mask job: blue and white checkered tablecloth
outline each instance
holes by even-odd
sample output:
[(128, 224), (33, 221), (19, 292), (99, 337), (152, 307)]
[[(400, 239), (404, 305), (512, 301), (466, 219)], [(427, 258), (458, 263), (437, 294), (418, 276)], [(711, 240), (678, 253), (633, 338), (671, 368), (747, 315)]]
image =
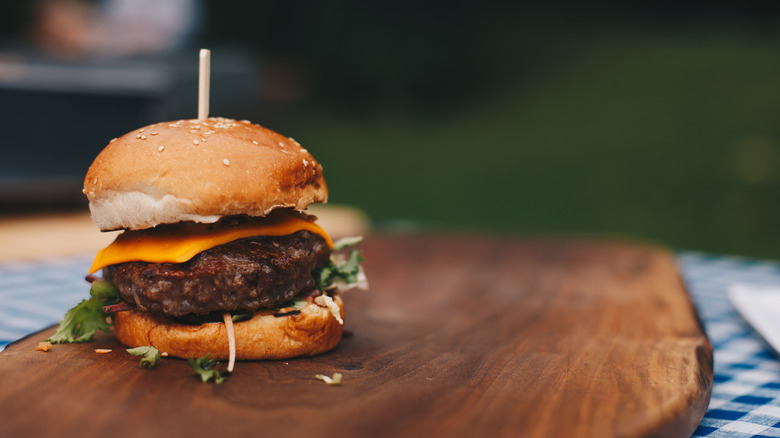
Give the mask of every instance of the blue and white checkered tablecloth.
[(700, 437), (780, 437), (780, 361), (764, 343), (755, 335), (733, 307), (726, 294), (730, 286), (736, 284), (771, 286), (780, 286), (780, 263), (692, 253), (680, 253), (678, 259), (680, 270), (705, 327), (708, 336), (714, 348), (714, 383), (711, 400), (706, 414), (693, 436)]
[[(780, 437), (780, 361), (762, 341), (756, 337), (736, 312), (726, 297), (727, 289), (734, 284), (771, 285), (780, 286), (780, 263), (774, 262), (683, 252), (678, 255), (679, 266), (714, 348), (714, 384), (711, 401), (705, 417), (693, 436), (698, 437)], [(0, 350), (13, 341), (60, 321), (66, 310), (88, 296), (88, 285), (83, 278), (92, 260), (92, 254), (78, 257), (0, 264)]]
[(38, 331), (60, 321), (66, 311), (84, 299), (89, 298), (89, 285), (85, 280), (85, 275), (95, 255), (85, 255), (80, 257), (56, 258), (33, 262), (16, 262), (0, 264), (0, 351), (11, 342), (27, 335)]

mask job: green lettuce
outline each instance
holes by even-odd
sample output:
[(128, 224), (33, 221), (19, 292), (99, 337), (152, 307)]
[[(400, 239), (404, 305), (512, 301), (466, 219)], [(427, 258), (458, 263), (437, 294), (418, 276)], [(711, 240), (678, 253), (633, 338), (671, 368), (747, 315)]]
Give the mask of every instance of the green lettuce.
[(143, 356), (139, 364), (140, 367), (144, 367), (150, 369), (155, 367), (157, 363), (161, 358), (161, 354), (155, 347), (149, 346), (142, 346), (125, 350), (130, 354), (136, 356)]
[(210, 353), (205, 356), (198, 358), (189, 358), (188, 361), (189, 365), (193, 368), (194, 372), (200, 376), (202, 382), (207, 382), (214, 378), (214, 383), (219, 384), (224, 382), (230, 374), (228, 373), (223, 373), (215, 369), (216, 365), (220, 363), (213, 359), (209, 359)]
[[(346, 290), (355, 287), (363, 289), (367, 289), (367, 281), (361, 265), (364, 260), (359, 250), (353, 248), (346, 258), (341, 254), (333, 254), (328, 262), (320, 271), (317, 277), (317, 281), (316, 288), (322, 292), (334, 289)], [(335, 252), (357, 244), (362, 241), (362, 237), (348, 237), (339, 240), (334, 243), (333, 251)]]
[(108, 333), (111, 329), (112, 324), (107, 313), (103, 311), (103, 307), (120, 302), (120, 296), (118, 291), (110, 282), (103, 280), (95, 280), (90, 289), (90, 298), (82, 301), (66, 313), (63, 320), (54, 334), (48, 341), (57, 344), (90, 342), (94, 340), (94, 336), (98, 330)]

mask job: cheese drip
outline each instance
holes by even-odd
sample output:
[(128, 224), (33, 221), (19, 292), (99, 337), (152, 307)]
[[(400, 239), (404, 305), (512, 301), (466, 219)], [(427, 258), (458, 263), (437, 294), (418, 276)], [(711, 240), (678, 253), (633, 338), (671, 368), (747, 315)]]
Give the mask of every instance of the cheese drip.
[(307, 230), (323, 237), (332, 249), (333, 242), (325, 231), (315, 223), (292, 211), (279, 210), (262, 219), (253, 220), (235, 225), (227, 224), (205, 224), (187, 223), (172, 225), (165, 225), (146, 230), (124, 231), (107, 247), (98, 252), (88, 273), (93, 273), (109, 265), (134, 261), (157, 263), (184, 263), (199, 253), (214, 247), (244, 238), (258, 236), (278, 236), (289, 235), (302, 230)]

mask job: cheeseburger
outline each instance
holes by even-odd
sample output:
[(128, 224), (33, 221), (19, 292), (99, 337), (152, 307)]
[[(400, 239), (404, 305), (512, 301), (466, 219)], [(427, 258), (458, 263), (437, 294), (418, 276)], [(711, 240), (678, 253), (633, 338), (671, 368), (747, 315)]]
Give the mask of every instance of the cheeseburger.
[(221, 359), (236, 359), (278, 359), (323, 353), (334, 348), (342, 336), (344, 310), (337, 286), (354, 285), (359, 276), (359, 256), (339, 262), (331, 256), (335, 243), (305, 210), (311, 203), (326, 202), (328, 193), (321, 166), (297, 141), (253, 123), (222, 118), (200, 120), (182, 120), (151, 125), (112, 140), (93, 162), (86, 175), (83, 191), (87, 197), (93, 221), (104, 231), (124, 230), (113, 243), (97, 254), (89, 273), (102, 271), (104, 279), (114, 285), (122, 301), (105, 309), (112, 315), (116, 339), (128, 347), (152, 346), (175, 357), (190, 358), (206, 356)]

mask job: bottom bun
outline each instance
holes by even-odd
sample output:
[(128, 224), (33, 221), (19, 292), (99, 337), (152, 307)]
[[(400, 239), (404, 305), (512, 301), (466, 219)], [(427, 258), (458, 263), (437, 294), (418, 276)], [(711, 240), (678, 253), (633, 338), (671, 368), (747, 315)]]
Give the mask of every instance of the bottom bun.
[[(245, 360), (280, 359), (320, 354), (335, 348), (341, 338), (343, 327), (327, 308), (310, 303), (296, 314), (276, 317), (270, 312), (260, 312), (248, 320), (234, 323), (236, 358)], [(228, 334), (224, 323), (206, 323), (199, 325), (183, 324), (135, 310), (118, 312), (114, 317), (115, 334), (118, 341), (129, 347), (152, 346), (168, 355), (183, 358), (202, 357), (210, 353), (210, 358), (229, 359)], [(334, 300), (338, 306), (342, 320), (344, 316), (343, 301), (336, 295)]]

